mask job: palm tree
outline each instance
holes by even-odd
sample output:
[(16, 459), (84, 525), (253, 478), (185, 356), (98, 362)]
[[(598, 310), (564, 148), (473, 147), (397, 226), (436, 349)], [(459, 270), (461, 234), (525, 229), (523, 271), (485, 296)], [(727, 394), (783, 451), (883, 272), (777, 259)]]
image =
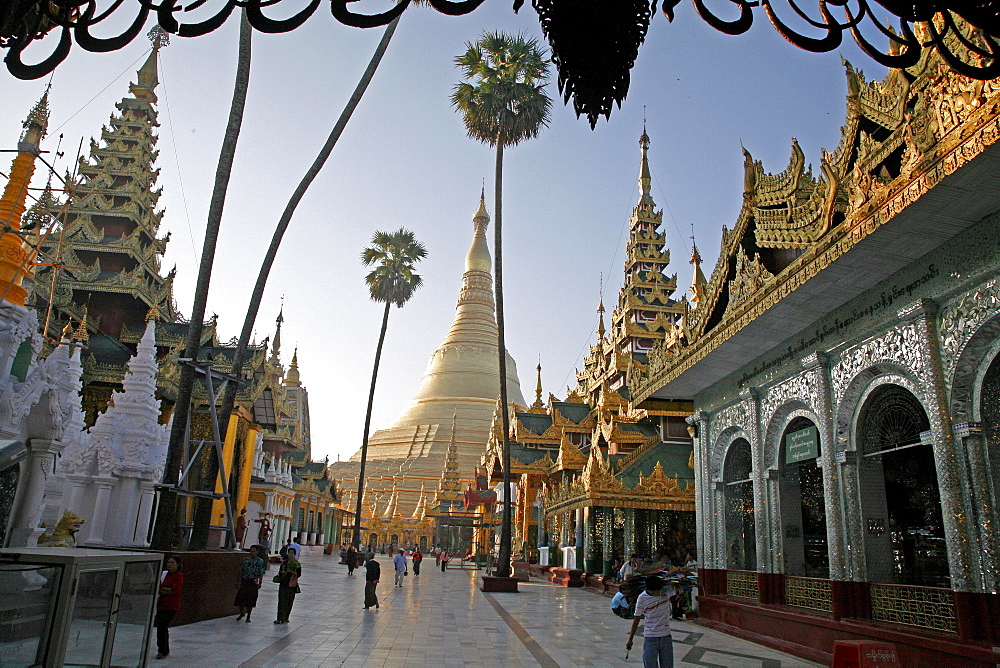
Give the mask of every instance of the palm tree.
[(394, 305), (400, 308), (407, 303), (422, 283), (422, 277), (414, 272), (414, 265), (428, 254), (424, 245), (417, 241), (411, 231), (401, 228), (393, 233), (376, 232), (372, 239), (372, 245), (364, 249), (360, 257), (365, 266), (374, 267), (365, 278), (372, 301), (384, 303), (381, 329), (376, 350), (366, 413), (361, 452), (355, 519), (352, 542), (357, 550), (360, 546), (361, 514), (369, 434), (376, 382), (388, 321), (390, 307)]
[[(252, 30), (244, 8), (241, 18), (236, 75), (230, 114), (220, 154), (208, 216), (190, 323), (185, 344), (185, 355), (192, 358), (198, 357), (215, 253), (226, 196), (245, 106), (250, 72)], [(176, 484), (186, 444), (186, 429), (195, 372), (194, 367), (182, 364), (163, 480), (168, 485)], [(177, 494), (168, 487), (161, 491), (159, 505), (152, 543), (153, 548), (168, 550), (173, 542), (177, 507)], [(210, 502), (205, 502), (206, 510), (210, 509)]]
[(502, 283), (502, 169), (504, 148), (538, 136), (540, 130), (548, 125), (552, 100), (544, 91), (548, 78), (548, 65), (537, 41), (522, 34), (514, 36), (501, 32), (485, 32), (475, 44), (467, 43), (467, 53), (454, 59), (467, 81), (455, 85), (451, 103), (462, 114), (468, 136), (496, 148), (495, 183), (494, 271), (496, 312), (498, 331), (498, 358), (503, 439), (502, 453), (504, 502), (497, 576), (510, 577), (511, 547), (510, 459), (505, 336)]

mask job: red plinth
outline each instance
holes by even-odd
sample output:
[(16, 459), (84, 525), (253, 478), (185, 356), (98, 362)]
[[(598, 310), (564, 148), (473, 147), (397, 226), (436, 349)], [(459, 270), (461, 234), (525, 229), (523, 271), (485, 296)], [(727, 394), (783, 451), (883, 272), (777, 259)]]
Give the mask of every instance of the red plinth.
[(568, 587), (583, 587), (587, 584), (584, 579), (584, 571), (579, 569), (553, 568), (551, 570), (550, 581), (556, 584)]
[(482, 578), (482, 584), (481, 591), (485, 592), (500, 593), (518, 593), (518, 579), (514, 577), (508, 577), (490, 576), (484, 575)]
[(525, 561), (513, 561), (512, 564), (513, 577), (522, 582), (528, 582), (530, 579), (529, 563)]

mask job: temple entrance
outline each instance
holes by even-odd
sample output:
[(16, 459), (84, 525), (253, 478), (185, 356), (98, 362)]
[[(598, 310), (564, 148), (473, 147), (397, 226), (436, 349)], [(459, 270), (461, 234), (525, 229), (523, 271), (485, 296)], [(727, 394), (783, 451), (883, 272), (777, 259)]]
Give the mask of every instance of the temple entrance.
[(739, 438), (731, 444), (727, 453), (723, 469), (725, 504), (725, 517), (727, 556), (727, 568), (737, 570), (757, 570), (753, 488), (751, 446), (747, 439)]
[(891, 383), (876, 388), (866, 400), (859, 415), (858, 426), (859, 451), (862, 457), (859, 470), (869, 580), (902, 584), (941, 587), (949, 587), (949, 572), (937, 475), (932, 445), (920, 436), (930, 429), (929, 420), (919, 400), (905, 388)]
[(779, 494), (782, 541), (784, 556), (784, 572), (789, 575), (822, 578), (829, 578), (829, 567), (822, 469), (817, 465), (820, 449), (818, 429), (812, 421), (803, 417), (797, 417), (790, 422), (782, 435), (779, 453)]
[(419, 541), (419, 549), (423, 552), (427, 550), (427, 536), (420, 536)]

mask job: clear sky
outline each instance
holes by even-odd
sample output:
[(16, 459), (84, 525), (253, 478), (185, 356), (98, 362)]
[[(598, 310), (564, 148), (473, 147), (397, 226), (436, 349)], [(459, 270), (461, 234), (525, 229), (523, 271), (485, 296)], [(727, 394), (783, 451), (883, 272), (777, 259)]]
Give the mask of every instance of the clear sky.
[[(561, 102), (554, 78), (548, 92), (555, 100), (551, 125), (540, 137), (505, 152), (504, 194), (505, 284), (507, 346), (517, 363), (524, 397), (533, 400), (536, 364), (541, 359), (544, 391), (562, 397), (595, 338), (601, 276), (609, 316), (621, 284), (628, 219), (638, 196), (639, 139), (646, 116), (655, 202), (664, 210), (664, 225), (681, 294), (691, 283), (690, 238), (693, 227), (709, 278), (717, 258), (723, 226), (733, 227), (741, 204), (743, 176), (740, 142), (773, 174), (786, 168), (794, 136), (818, 173), (821, 148), (836, 148), (845, 111), (846, 82), (841, 54), (874, 78), (885, 72), (849, 43), (839, 53), (810, 54), (785, 43), (759, 10), (751, 33), (733, 38), (714, 31), (685, 3), (672, 24), (657, 12), (633, 70), (628, 99), (594, 130)], [(277, 259), (257, 325), (258, 339), (271, 334), (284, 295), (283, 357), (287, 365), (297, 344), (302, 380), (310, 392), (314, 457), (348, 458), (360, 447), (367, 393), (382, 308), (369, 301), (359, 255), (376, 230), (412, 229), (430, 252), (418, 268), (426, 282), (408, 305), (391, 313), (375, 403), (373, 428), (388, 427), (414, 394), (428, 360), (450, 326), (483, 179), (492, 214), (493, 150), (466, 137), (461, 118), (450, 107), (449, 94), (460, 76), (452, 60), (485, 30), (521, 31), (544, 40), (530, 2), (515, 16), (508, 0), (491, 0), (465, 17), (447, 17), (425, 6), (408, 8), (374, 80), (326, 166), (297, 210)], [(272, 36), (255, 33), (248, 104), (224, 216), (208, 310), (219, 315), (222, 338), (238, 335), (260, 261), (286, 200), (320, 148), (365, 67), (382, 31), (342, 27), (324, 5), (295, 33)], [(159, 159), (163, 231), (173, 232), (162, 268), (178, 267), (174, 295), (183, 314), (189, 314), (210, 193), (231, 97), (239, 24), (236, 16), (208, 37), (174, 38), (161, 56)], [(150, 45), (141, 36), (121, 52), (89, 54), (76, 47), (52, 78), (50, 134), (42, 148), (54, 152), (58, 135), (64, 134), (59, 171), (69, 170), (82, 137), (84, 153), (127, 90)], [(46, 79), (23, 83), (1, 70), (0, 148), (14, 149), (24, 117), (44, 90)], [(10, 154), (0, 154), (6, 174)]]

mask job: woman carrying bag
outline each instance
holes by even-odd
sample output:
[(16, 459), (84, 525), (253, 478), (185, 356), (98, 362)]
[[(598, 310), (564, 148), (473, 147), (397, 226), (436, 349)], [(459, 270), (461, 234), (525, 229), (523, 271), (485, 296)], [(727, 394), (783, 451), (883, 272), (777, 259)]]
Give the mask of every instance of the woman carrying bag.
[(235, 596), (234, 605), (239, 608), (239, 614), (235, 621), (240, 621), (245, 615), (247, 624), (251, 621), (252, 609), (256, 606), (261, 580), (265, 571), (264, 561), (259, 555), (260, 550), (256, 544), (250, 547), (249, 556), (242, 560), (239, 568), (240, 586)]
[(294, 603), (295, 595), (301, 592), (298, 581), (301, 574), (301, 564), (289, 550), (279, 573), (274, 579), (279, 585), (277, 609), (277, 619), (272, 623), (277, 624), (286, 624), (289, 620), (289, 615)]

